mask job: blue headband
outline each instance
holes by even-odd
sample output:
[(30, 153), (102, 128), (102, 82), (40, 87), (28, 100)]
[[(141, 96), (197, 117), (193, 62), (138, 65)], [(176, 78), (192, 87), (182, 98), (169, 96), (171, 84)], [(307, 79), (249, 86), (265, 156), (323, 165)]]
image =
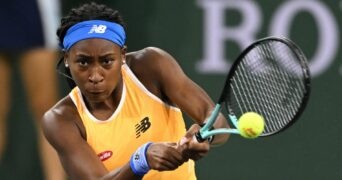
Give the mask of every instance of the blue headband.
[(73, 45), (79, 41), (86, 39), (93, 38), (99, 38), (108, 40), (120, 46), (121, 47), (123, 47), (125, 43), (126, 37), (124, 29), (122, 26), (116, 23), (106, 21), (98, 20), (90, 20), (88, 21), (84, 21), (76, 24), (69, 28), (64, 38), (63, 43), (63, 49), (65, 50), (69, 50)]

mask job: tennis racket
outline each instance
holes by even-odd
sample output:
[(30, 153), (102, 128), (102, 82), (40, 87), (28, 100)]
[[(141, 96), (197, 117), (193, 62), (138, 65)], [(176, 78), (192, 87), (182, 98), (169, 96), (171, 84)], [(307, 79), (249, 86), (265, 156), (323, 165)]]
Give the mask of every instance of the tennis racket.
[[(258, 136), (269, 136), (280, 132), (291, 126), (300, 116), (304, 110), (309, 98), (310, 90), (310, 75), (307, 60), (303, 52), (295, 43), (288, 39), (276, 37), (268, 37), (256, 41), (249, 46), (241, 53), (232, 66), (226, 79), (223, 90), (212, 113), (207, 120), (205, 124), (196, 135), (197, 140), (201, 142), (214, 135), (227, 133), (232, 134), (241, 134), (237, 128), (238, 124), (238, 118), (247, 112), (255, 112), (264, 117), (265, 125), (263, 132)], [(215, 121), (223, 106), (226, 108), (228, 118), (231, 122), (231, 129), (224, 128), (211, 130)]]

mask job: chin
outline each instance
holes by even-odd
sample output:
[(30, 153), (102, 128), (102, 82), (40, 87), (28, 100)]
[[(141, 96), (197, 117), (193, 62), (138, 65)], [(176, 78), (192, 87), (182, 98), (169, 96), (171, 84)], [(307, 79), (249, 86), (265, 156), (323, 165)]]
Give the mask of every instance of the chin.
[(107, 94), (103, 93), (99, 94), (88, 94), (87, 96), (87, 100), (91, 102), (96, 102), (94, 103), (102, 102), (109, 98), (109, 96)]

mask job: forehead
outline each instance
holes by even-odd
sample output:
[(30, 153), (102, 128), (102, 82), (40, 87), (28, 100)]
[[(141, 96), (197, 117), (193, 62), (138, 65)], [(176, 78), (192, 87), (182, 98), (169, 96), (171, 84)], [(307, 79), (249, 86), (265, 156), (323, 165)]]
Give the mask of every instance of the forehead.
[(95, 38), (91, 38), (89, 39), (85, 39), (78, 42), (73, 45), (70, 50), (71, 53), (75, 53), (80, 51), (83, 52), (92, 52), (92, 53), (96, 52), (100, 53), (104, 51), (109, 52), (107, 51), (116, 52), (120, 52), (121, 50), (120, 46), (110, 41), (105, 39)]

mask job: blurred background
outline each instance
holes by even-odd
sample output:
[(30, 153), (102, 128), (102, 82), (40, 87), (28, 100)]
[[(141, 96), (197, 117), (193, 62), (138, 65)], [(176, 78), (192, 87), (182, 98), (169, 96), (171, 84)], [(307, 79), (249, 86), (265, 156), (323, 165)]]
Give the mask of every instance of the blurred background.
[[(206, 158), (199, 160), (196, 165), (198, 179), (237, 179), (241, 180), (254, 179), (274, 180), (327, 179), (342, 179), (342, 155), (341, 151), (342, 137), (341, 133), (342, 125), (342, 88), (341, 39), (340, 35), (342, 22), (342, 0), (265, 0), (261, 1), (243, 0), (148, 0), (144, 1), (122, 0), (93, 0), (97, 2), (104, 3), (121, 12), (127, 24), (128, 50), (133, 51), (149, 46), (157, 46), (167, 51), (175, 57), (189, 77), (205, 89), (214, 100), (218, 98), (225, 76), (234, 60), (243, 49), (253, 41), (268, 36), (280, 35), (288, 37), (298, 44), (309, 59), (312, 78), (312, 92), (307, 108), (299, 120), (290, 129), (272, 137), (249, 140), (234, 135), (224, 146), (213, 148)], [(10, 72), (12, 92), (7, 96), (12, 102), (5, 105), (9, 110), (7, 117), (7, 140), (0, 166), (0, 179), (44, 179), (43, 167), (39, 153), (35, 116), (30, 105), (30, 97), (25, 89), (25, 78), (20, 71), (21, 65), (16, 61), (9, 61), (14, 70)], [(75, 0), (63, 0), (59, 2), (60, 8), (60, 15), (64, 15), (71, 8), (87, 1)], [(56, 81), (58, 92), (58, 98), (65, 96), (69, 90), (63, 78), (58, 76)], [(189, 118), (185, 115), (188, 126), (191, 122)], [(8, 88), (6, 84), (0, 84), (1, 88)], [(13, 2), (2, 0), (2, 4)], [(54, 86), (48, 81), (46, 86)], [(51, 0), (40, 0), (48, 2)]]

